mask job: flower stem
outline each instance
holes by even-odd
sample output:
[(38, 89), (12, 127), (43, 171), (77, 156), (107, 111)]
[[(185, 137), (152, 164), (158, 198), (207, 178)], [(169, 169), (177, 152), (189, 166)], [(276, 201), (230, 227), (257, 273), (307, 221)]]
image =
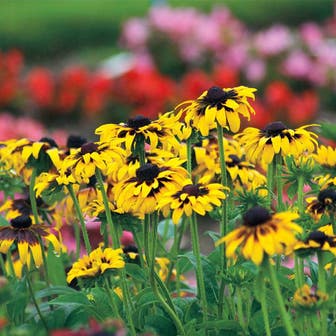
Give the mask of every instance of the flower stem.
[(288, 336), (295, 336), (295, 335), (291, 322), (290, 318), (286, 310), (285, 306), (278, 281), (275, 271), (272, 265), (271, 264), (269, 259), (266, 260), (266, 261), (268, 273), (272, 287), (273, 287), (274, 293), (275, 298), (278, 304), (278, 308), (282, 322), (286, 331)]
[(32, 213), (34, 218), (35, 224), (39, 224), (39, 218), (38, 213), (36, 200), (34, 188), (37, 174), (36, 169), (37, 168), (33, 168), (32, 173), (30, 180), (29, 189), (29, 195)]
[(268, 200), (269, 208), (272, 208), (273, 191), (274, 183), (274, 165), (272, 161), (269, 165), (268, 163), (267, 174), (267, 182), (268, 196)]
[[(217, 122), (217, 130), (218, 146), (220, 162), (221, 174), (221, 184), (227, 188), (228, 183), (227, 178), (227, 172), (225, 158), (224, 140), (223, 127)], [(225, 236), (227, 232), (228, 218), (228, 203), (226, 199), (223, 199), (221, 203), (221, 209), (220, 234), (221, 237)], [(225, 281), (222, 276), (219, 292), (218, 309), (218, 317), (220, 318), (222, 317), (224, 300), (224, 295)], [(225, 244), (221, 244), (219, 248), (220, 250), (220, 263), (221, 274), (225, 274), (224, 273), (227, 267), (226, 252), (226, 248)]]
[(42, 314), (38, 304), (36, 300), (32, 286), (28, 272), (27, 271), (26, 277), (28, 288), (28, 289), (30, 293), (31, 298), (36, 309), (37, 313), (38, 314), (43, 325), (46, 330), (47, 334), (49, 334), (49, 329), (47, 324)]
[(300, 175), (296, 178), (298, 178), (298, 182), (297, 197), (297, 203), (300, 216), (301, 215), (304, 213), (304, 199), (303, 195), (304, 195), (303, 191), (304, 185), (304, 177), (301, 175)]
[(280, 154), (276, 154), (275, 157), (275, 164), (276, 174), (277, 194), (277, 208), (280, 212), (281, 211), (284, 209), (283, 197), (283, 193), (282, 174), (282, 166), (283, 162), (282, 157)]
[(92, 251), (91, 246), (89, 239), (88, 234), (83, 215), (81, 211), (79, 203), (74, 191), (73, 186), (72, 184), (69, 184), (68, 187), (69, 192), (74, 204), (75, 210), (79, 221), (80, 221), (83, 237), (84, 242), (86, 251), (88, 254)]
[(271, 331), (270, 327), (268, 311), (266, 299), (266, 289), (264, 276), (263, 275), (261, 280), (260, 287), (260, 295), (261, 305), (264, 323), (266, 335), (269, 336), (271, 336)]
[[(117, 229), (115, 225), (112, 220), (111, 209), (110, 211), (108, 196), (106, 191), (105, 188), (102, 175), (100, 170), (97, 167), (96, 172), (96, 176), (99, 187), (103, 200), (106, 216), (112, 238), (113, 247), (115, 248), (119, 248), (120, 246)], [(104, 241), (105, 246), (108, 246), (108, 242)], [(107, 232), (107, 230), (105, 227), (105, 232)]]
[(201, 256), (199, 240), (196, 215), (194, 212), (191, 217), (191, 221), (190, 225), (192, 242), (192, 247), (196, 262), (196, 276), (197, 280), (198, 294), (200, 297), (201, 306), (203, 310), (203, 320), (205, 323), (208, 319), (208, 308), (206, 295), (204, 279), (203, 270), (201, 262)]
[[(324, 256), (324, 252), (323, 251), (319, 251), (317, 252), (318, 264), (318, 288), (321, 292), (326, 293), (327, 293), (326, 286), (326, 272), (324, 268), (325, 264)], [(321, 323), (321, 336), (326, 336), (328, 335), (327, 314), (326, 309), (321, 309), (320, 313)]]

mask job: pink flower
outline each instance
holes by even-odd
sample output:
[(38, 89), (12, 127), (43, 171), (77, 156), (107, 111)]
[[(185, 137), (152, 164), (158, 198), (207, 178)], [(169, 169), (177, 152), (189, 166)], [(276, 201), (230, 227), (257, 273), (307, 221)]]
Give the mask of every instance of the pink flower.
[(122, 235), (120, 239), (121, 244), (124, 246), (135, 245), (134, 240), (132, 232), (126, 230), (122, 232)]
[(259, 32), (255, 37), (254, 43), (255, 47), (259, 53), (265, 56), (273, 56), (278, 54), (284, 51), (290, 47), (292, 43), (292, 38), (290, 32), (288, 28), (282, 25), (274, 25), (267, 30)]
[(315, 23), (311, 22), (310, 22), (303, 24), (300, 28), (299, 32), (302, 39), (309, 47), (312, 47), (321, 42), (323, 38), (323, 34), (320, 27)]
[(145, 20), (136, 18), (128, 20), (124, 25), (121, 40), (128, 48), (135, 49), (141, 49), (145, 47), (149, 35), (149, 31), (148, 26)]
[(246, 77), (249, 81), (254, 82), (259, 82), (264, 79), (264, 78), (266, 74), (266, 66), (264, 61), (260, 59), (252, 59), (247, 63), (245, 71), (246, 73)]
[(303, 78), (307, 77), (313, 67), (313, 65), (311, 60), (307, 54), (306, 54), (301, 50), (293, 50), (285, 60), (282, 65), (283, 72), (287, 75), (297, 78)]

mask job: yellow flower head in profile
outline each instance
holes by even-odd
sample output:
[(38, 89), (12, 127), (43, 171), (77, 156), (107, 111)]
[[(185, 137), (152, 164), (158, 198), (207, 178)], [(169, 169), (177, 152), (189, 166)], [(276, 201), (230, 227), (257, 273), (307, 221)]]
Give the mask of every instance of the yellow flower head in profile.
[(100, 141), (106, 142), (118, 140), (119, 142), (124, 143), (127, 150), (132, 150), (137, 137), (142, 136), (145, 142), (149, 144), (152, 149), (158, 147), (159, 143), (164, 144), (168, 143), (174, 146), (179, 145), (174, 135), (174, 130), (179, 127), (178, 120), (178, 116), (173, 116), (172, 113), (167, 113), (152, 121), (148, 118), (141, 115), (129, 119), (127, 123), (113, 124), (106, 124), (101, 126), (96, 129), (96, 134), (100, 135)]
[(296, 129), (290, 129), (280, 121), (269, 123), (263, 130), (251, 127), (246, 128), (243, 132), (234, 136), (245, 148), (247, 159), (253, 163), (259, 162), (267, 164), (271, 163), (274, 157), (274, 155), (279, 154), (282, 156), (292, 155), (296, 158), (306, 152), (310, 153), (313, 152), (318, 145), (317, 140), (318, 135), (305, 129), (312, 126), (318, 126), (314, 124), (303, 126)]
[[(94, 176), (97, 168), (104, 174), (113, 167), (116, 169), (122, 164), (124, 151), (120, 147), (115, 147), (112, 149), (110, 143), (93, 142), (83, 144), (80, 148), (73, 150), (71, 154), (64, 159), (60, 171), (61, 172), (60, 176), (67, 177), (71, 174), (77, 183), (89, 183), (91, 177)], [(66, 184), (66, 181), (58, 179), (58, 184)]]
[(26, 215), (22, 215), (15, 218), (10, 221), (11, 226), (6, 226), (0, 227), (0, 253), (7, 253), (13, 244), (17, 244), (20, 262), (23, 264), (28, 264), (31, 255), (33, 257), (34, 263), (38, 268), (43, 263), (41, 246), (39, 241), (39, 237), (52, 243), (56, 252), (60, 252), (61, 246), (56, 236), (50, 232), (49, 228), (44, 225), (32, 224), (32, 221), (30, 217)]
[(255, 114), (255, 112), (248, 101), (248, 98), (255, 99), (254, 93), (256, 89), (243, 86), (232, 88), (222, 88), (214, 86), (202, 93), (202, 95), (195, 100), (186, 101), (177, 106), (175, 110), (185, 112), (185, 120), (186, 124), (194, 127), (199, 130), (203, 136), (207, 136), (210, 130), (216, 127), (216, 121), (223, 127), (227, 127), (234, 133), (238, 132), (240, 128), (240, 116), (243, 116), (249, 120), (250, 118), (250, 113)]
[(306, 199), (306, 200), (308, 204), (307, 205), (306, 212), (308, 213), (317, 221), (320, 219), (323, 214), (335, 214), (336, 212), (336, 189), (333, 187), (325, 189), (324, 189), (320, 191), (317, 197), (310, 197)]
[(316, 154), (313, 154), (313, 156), (314, 160), (325, 168), (336, 169), (336, 148), (330, 147), (332, 146), (326, 146), (322, 145), (317, 148), (317, 150)]
[(320, 227), (317, 231), (312, 231), (304, 241), (299, 241), (294, 245), (294, 250), (300, 253), (306, 253), (304, 252), (314, 253), (318, 251), (328, 251), (336, 255), (336, 237), (333, 232), (333, 229), (331, 224)]
[(110, 269), (112, 270), (117, 269), (124, 268), (125, 264), (122, 256), (123, 252), (122, 248), (117, 249), (107, 248), (103, 249), (99, 247), (94, 250), (88, 255), (84, 255), (81, 259), (74, 263), (67, 275), (67, 282), (70, 283), (73, 279), (78, 278), (86, 278), (97, 277), (101, 275), (106, 271)]
[(226, 196), (222, 189), (227, 189), (222, 184), (214, 183), (207, 184), (209, 178), (206, 176), (201, 178), (197, 184), (193, 184), (191, 180), (187, 179), (185, 181), (180, 189), (163, 195), (158, 204), (158, 209), (162, 210), (164, 216), (167, 217), (172, 210), (172, 220), (174, 224), (178, 224), (178, 222), (184, 213), (188, 218), (195, 212), (203, 216), (208, 212), (212, 211), (214, 206), (221, 206), (221, 200), (226, 198)]
[(327, 301), (329, 297), (326, 293), (322, 292), (319, 290), (314, 289), (310, 287), (306, 284), (304, 284), (302, 288), (297, 289), (294, 295), (293, 300), (293, 305), (297, 308), (319, 308), (316, 306), (320, 306), (323, 303)]
[(242, 254), (244, 258), (250, 260), (258, 266), (262, 263), (265, 254), (271, 256), (284, 253), (287, 247), (293, 246), (296, 241), (296, 233), (302, 232), (302, 228), (292, 221), (299, 217), (298, 214), (288, 212), (276, 213), (271, 215), (268, 210), (260, 206), (256, 206), (248, 210), (243, 217), (243, 225), (218, 240), (215, 245), (226, 243), (226, 254), (228, 258), (235, 258), (238, 250)]
[(181, 165), (183, 161), (176, 159), (172, 159), (163, 166), (159, 166), (154, 164), (148, 163), (142, 166), (136, 170), (135, 175), (125, 180), (120, 182), (114, 186), (113, 190), (118, 210), (128, 213), (132, 213), (142, 219), (144, 215), (154, 212), (160, 199), (171, 190), (175, 191), (179, 189), (187, 177), (187, 172)]

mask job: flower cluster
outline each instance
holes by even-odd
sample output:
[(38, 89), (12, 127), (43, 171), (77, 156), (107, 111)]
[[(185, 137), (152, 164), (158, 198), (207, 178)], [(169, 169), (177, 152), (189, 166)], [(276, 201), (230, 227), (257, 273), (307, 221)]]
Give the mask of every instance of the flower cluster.
[[(89, 141), (84, 136), (70, 135), (63, 146), (50, 137), (42, 137), (37, 141), (25, 138), (2, 141), (0, 148), (0, 171), (6, 184), (14, 174), (21, 182), (15, 185), (20, 193), (7, 193), (0, 207), (1, 219), (0, 234), (1, 272), (10, 279), (15, 277), (21, 279), (45, 329), (56, 328), (44, 316), (50, 304), (50, 314), (71, 314), (82, 323), (66, 322), (77, 328), (91, 317), (123, 319), (130, 335), (145, 332), (149, 327), (159, 334), (162, 330), (160, 320), (172, 334), (186, 335), (195, 331), (201, 334), (218, 327), (209, 317), (231, 322), (237, 317), (237, 328), (256, 334), (271, 334), (267, 297), (272, 288), (279, 316), (278, 322), (288, 335), (306, 332), (305, 320), (294, 314), (299, 310), (303, 315), (318, 311), (313, 330), (327, 330), (329, 302), (335, 295), (334, 289), (327, 295), (328, 285), (335, 273), (336, 238), (335, 234), (336, 190), (335, 152), (333, 147), (321, 145), (313, 123), (292, 129), (280, 121), (274, 121), (260, 128), (244, 127), (242, 122), (248, 122), (259, 112), (252, 107), (256, 89), (245, 86), (220, 87), (212, 85), (196, 98), (176, 105), (175, 109), (154, 119), (138, 115), (118, 124), (105, 124), (96, 128), (97, 141)], [(209, 220), (219, 222), (219, 230), (208, 232), (214, 243), (209, 256), (202, 256), (197, 229)], [(45, 309), (40, 309), (31, 280), (39, 278), (35, 289), (44, 281), (52, 286), (37, 293)], [(264, 323), (260, 329), (243, 316), (243, 312), (261, 317)], [(281, 288), (285, 284), (285, 300), (291, 302), (289, 310), (284, 302)], [(225, 300), (230, 300), (231, 313), (223, 310)], [(196, 285), (186, 276), (194, 271)], [(192, 252), (183, 250), (190, 240)], [(287, 267), (292, 259), (295, 265), (294, 270)], [(257, 282), (259, 291), (249, 291)], [(74, 239), (71, 246), (67, 244), (70, 235)], [(290, 324), (289, 313), (296, 323)], [(182, 310), (186, 308), (188, 312), (184, 318)], [(185, 326), (181, 321), (185, 318), (189, 321)]]

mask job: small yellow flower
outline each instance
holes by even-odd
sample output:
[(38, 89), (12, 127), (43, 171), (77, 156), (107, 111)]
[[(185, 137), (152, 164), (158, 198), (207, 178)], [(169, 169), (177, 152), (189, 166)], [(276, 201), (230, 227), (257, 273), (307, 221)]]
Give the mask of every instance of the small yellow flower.
[(207, 136), (210, 130), (216, 127), (216, 121), (223, 127), (227, 127), (234, 133), (238, 132), (240, 128), (240, 115), (244, 116), (245, 118), (250, 119), (250, 114), (255, 114), (254, 110), (248, 102), (248, 98), (254, 99), (254, 93), (256, 89), (243, 86), (232, 88), (225, 88), (213, 87), (202, 93), (202, 95), (195, 100), (186, 101), (177, 106), (175, 110), (185, 113), (185, 121), (187, 125), (197, 128), (203, 136)]
[(318, 290), (314, 290), (306, 284), (304, 284), (302, 288), (297, 289), (294, 295), (293, 300), (293, 304), (295, 307), (306, 308), (312, 308), (312, 307), (320, 305), (325, 302), (329, 299), (329, 296), (325, 293), (322, 292)]
[(265, 254), (272, 256), (276, 254), (281, 254), (285, 252), (290, 253), (285, 247), (292, 247), (296, 241), (295, 234), (302, 232), (302, 228), (292, 221), (299, 217), (298, 214), (289, 212), (276, 213), (271, 215), (268, 210), (259, 206), (257, 206), (248, 210), (243, 217), (243, 225), (218, 240), (215, 245), (226, 243), (226, 254), (228, 258), (235, 258), (238, 251), (246, 258), (250, 260), (257, 265), (261, 264)]
[(313, 124), (300, 127), (296, 129), (290, 129), (280, 121), (279, 121), (268, 124), (265, 128), (261, 130), (251, 127), (246, 128), (243, 132), (234, 136), (245, 148), (247, 159), (253, 163), (259, 162), (267, 164), (273, 161), (274, 155), (279, 154), (282, 156), (293, 155), (294, 159), (306, 152), (312, 153), (318, 145), (317, 140), (318, 135), (305, 129), (317, 125)]
[(216, 183), (212, 183), (208, 184), (209, 176), (204, 176), (198, 181), (200, 182), (194, 185), (190, 179), (185, 180), (180, 189), (172, 191), (163, 195), (159, 200), (157, 208), (162, 211), (164, 216), (167, 217), (172, 210), (172, 219), (174, 224), (177, 224), (184, 213), (188, 218), (195, 212), (203, 216), (208, 212), (212, 211), (214, 206), (221, 206), (221, 200), (227, 198), (223, 190), (226, 189), (223, 185)]

